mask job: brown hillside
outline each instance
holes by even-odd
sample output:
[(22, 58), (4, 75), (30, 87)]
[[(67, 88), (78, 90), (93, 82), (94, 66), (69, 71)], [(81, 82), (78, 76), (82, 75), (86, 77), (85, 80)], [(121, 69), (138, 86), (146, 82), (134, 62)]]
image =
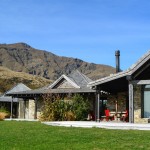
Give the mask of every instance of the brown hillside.
[(58, 56), (46, 51), (40, 50), (35, 49), (24, 43), (17, 43), (15, 44), (0, 44), (0, 61), (1, 65), (15, 71), (21, 72), (25, 72), (30, 74), (39, 75), (46, 78), (53, 80), (55, 80), (63, 74), (68, 74), (72, 71), (77, 69), (92, 79), (97, 79), (111, 74), (115, 72), (115, 70), (112, 66), (102, 65), (90, 63), (85, 62), (79, 59), (78, 59), (63, 57)]
[(51, 83), (51, 81), (42, 77), (30, 75), (26, 73), (22, 72), (15, 72), (8, 69), (4, 67), (0, 67), (0, 93), (4, 93), (5, 92), (11, 88), (18, 83), (23, 83), (32, 89), (33, 89), (45, 86)]

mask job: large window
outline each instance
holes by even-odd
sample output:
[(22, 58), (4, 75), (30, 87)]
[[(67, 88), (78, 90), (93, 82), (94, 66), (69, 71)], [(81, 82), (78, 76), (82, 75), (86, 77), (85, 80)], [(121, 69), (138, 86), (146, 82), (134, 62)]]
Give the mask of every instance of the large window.
[(150, 85), (145, 85), (144, 87), (143, 100), (144, 104), (143, 102), (143, 108), (144, 106), (143, 111), (143, 117), (146, 118), (150, 118)]

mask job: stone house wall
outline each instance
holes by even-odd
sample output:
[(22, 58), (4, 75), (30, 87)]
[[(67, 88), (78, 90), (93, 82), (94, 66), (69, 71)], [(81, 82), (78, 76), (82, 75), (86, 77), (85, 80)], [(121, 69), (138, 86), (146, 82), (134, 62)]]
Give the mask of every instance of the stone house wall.
[[(148, 118), (142, 118), (142, 113), (141, 115), (142, 111), (142, 86), (140, 85), (134, 85), (134, 123), (148, 123)], [(118, 93), (115, 95), (109, 95), (108, 97), (107, 106), (109, 110), (110, 108), (110, 111), (115, 111), (116, 109), (116, 102), (118, 107), (118, 109), (117, 107), (118, 111), (124, 111), (129, 108), (126, 108), (126, 99), (128, 102), (128, 92), (121, 92), (123, 93)]]
[[(32, 99), (25, 100), (25, 102), (23, 99), (19, 101), (19, 118), (22, 119), (34, 119), (35, 107), (35, 101)], [(94, 94), (89, 94), (91, 95), (81, 95), (85, 97), (84, 98), (89, 100), (91, 111), (92, 109), (94, 114), (95, 110), (95, 98)], [(37, 119), (40, 119), (42, 110), (43, 102), (43, 101), (40, 97), (37, 101)]]
[(117, 110), (118, 112), (123, 111), (124, 111), (128, 108), (126, 108), (127, 92), (120, 92), (122, 93), (118, 93), (115, 95), (109, 95), (108, 97), (107, 104), (107, 108), (111, 110), (109, 111), (116, 111), (116, 103), (117, 105)]
[(34, 115), (35, 107), (35, 101), (31, 99), (29, 99), (29, 106), (28, 104), (29, 109), (28, 112), (29, 110), (28, 114), (29, 112), (28, 118), (30, 119), (34, 119)]
[[(19, 117), (17, 118), (24, 119), (34, 119), (35, 107), (35, 101), (33, 99), (29, 99), (25, 101), (24, 100), (20, 100), (19, 103)], [(39, 100), (37, 102), (37, 118), (39, 119), (41, 115), (42, 102), (43, 101)]]
[(19, 118), (22, 119), (34, 119), (34, 113), (35, 105), (34, 100), (29, 99), (24, 101), (23, 99), (21, 100), (19, 100)]
[(19, 106), (18, 110), (19, 108), (18, 113), (18, 117), (19, 119), (23, 119), (24, 117), (24, 103), (23, 99), (20, 99), (19, 102)]

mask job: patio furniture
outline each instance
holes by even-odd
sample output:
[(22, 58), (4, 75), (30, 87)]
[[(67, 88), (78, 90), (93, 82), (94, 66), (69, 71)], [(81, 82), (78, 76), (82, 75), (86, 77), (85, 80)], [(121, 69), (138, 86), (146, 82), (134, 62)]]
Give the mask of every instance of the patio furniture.
[(123, 113), (124, 115), (125, 113), (124, 111), (124, 113), (120, 111), (118, 112), (110, 112), (110, 114), (114, 116), (114, 120), (116, 121), (120, 121)]
[(121, 121), (126, 122), (124, 121), (128, 122), (128, 110), (126, 110), (124, 114), (123, 113), (120, 119)]
[(110, 110), (108, 109), (105, 110), (106, 121), (112, 120), (110, 121), (114, 120), (114, 115), (110, 115)]

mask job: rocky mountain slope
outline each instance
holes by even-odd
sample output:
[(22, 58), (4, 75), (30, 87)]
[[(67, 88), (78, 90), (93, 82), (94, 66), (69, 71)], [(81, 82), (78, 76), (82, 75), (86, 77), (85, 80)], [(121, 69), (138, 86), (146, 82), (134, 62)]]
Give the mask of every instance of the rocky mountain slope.
[(53, 53), (41, 50), (38, 50), (24, 43), (18, 43), (14, 44), (0, 44), (0, 65), (8, 68), (14, 71), (21, 72), (25, 72), (30, 74), (39, 75), (48, 79), (55, 80), (63, 74), (68, 74), (72, 71), (76, 69), (77, 69), (92, 79), (96, 79), (101, 78), (115, 72), (114, 68), (110, 66), (97, 64), (89, 63), (83, 61), (79, 59), (70, 58), (66, 57), (61, 57), (54, 54)]
[(23, 83), (32, 89), (33, 89), (45, 86), (50, 84), (52, 81), (49, 80), (39, 76), (34, 75), (30, 75), (26, 73), (22, 72), (15, 72), (4, 67), (0, 67), (0, 93), (3, 93), (7, 91), (8, 90), (9, 90), (18, 83)]

